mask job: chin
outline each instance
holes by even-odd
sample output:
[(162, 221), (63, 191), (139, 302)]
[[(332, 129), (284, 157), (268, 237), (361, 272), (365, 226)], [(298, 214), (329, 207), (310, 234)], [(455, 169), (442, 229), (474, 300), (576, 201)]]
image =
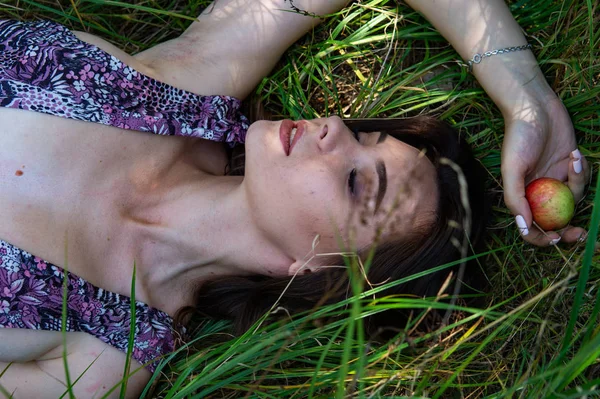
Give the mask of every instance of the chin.
[(276, 122), (264, 120), (258, 120), (251, 124), (248, 129), (246, 136), (246, 143), (249, 139), (256, 138), (256, 136), (263, 136), (273, 130)]
[[(277, 122), (263, 120), (259, 120), (251, 124), (248, 130), (245, 143), (245, 167), (256, 168), (260, 170), (275, 161), (278, 149), (283, 155), (283, 150), (280, 143), (278, 133), (276, 130)], [(269, 169), (274, 166), (270, 165)]]

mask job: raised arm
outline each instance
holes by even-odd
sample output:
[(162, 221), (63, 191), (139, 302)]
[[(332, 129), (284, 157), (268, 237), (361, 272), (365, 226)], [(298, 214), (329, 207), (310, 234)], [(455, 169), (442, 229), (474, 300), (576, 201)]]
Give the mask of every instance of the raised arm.
[(211, 95), (216, 94), (245, 98), (264, 76), (269, 73), (287, 48), (321, 21), (321, 19), (294, 12), (292, 6), (315, 15), (324, 15), (333, 13), (343, 8), (350, 0), (235, 0), (217, 0), (203, 11), (196, 21), (177, 39), (158, 45), (151, 49), (137, 55), (136, 58), (148, 65), (171, 82), (199, 94)]
[[(450, 43), (464, 60), (469, 60), (475, 54), (497, 49), (527, 45), (527, 40), (503, 0), (406, 0), (407, 4), (424, 15)], [(524, 85), (534, 83), (538, 86), (547, 85), (539, 68), (535, 57), (531, 51), (516, 51), (484, 59), (480, 63), (473, 66), (473, 73), (483, 87), (504, 114), (510, 113), (519, 102), (520, 93)]]
[[(473, 65), (473, 74), (500, 109), (505, 119), (506, 130), (502, 150), (502, 173), (506, 205), (516, 217), (516, 223), (526, 241), (541, 246), (555, 243), (562, 237), (563, 241), (573, 242), (586, 232), (581, 228), (570, 227), (561, 232), (542, 232), (533, 225), (531, 211), (525, 197), (525, 185), (533, 179), (544, 176), (553, 177), (566, 182), (573, 192), (577, 201), (581, 200), (589, 170), (586, 160), (578, 151), (572, 123), (566, 110), (545, 79), (531, 50), (512, 51), (482, 59), (480, 63)], [(470, 60), (475, 55), (495, 50), (526, 45), (527, 41), (503, 0), (405, 0), (409, 5), (424, 15), (453, 46), (463, 59)]]

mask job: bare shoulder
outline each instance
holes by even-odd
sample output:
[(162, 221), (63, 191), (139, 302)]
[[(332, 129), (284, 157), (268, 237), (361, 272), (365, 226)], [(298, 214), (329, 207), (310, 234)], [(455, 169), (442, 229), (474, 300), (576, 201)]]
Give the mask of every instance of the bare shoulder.
[[(108, 397), (119, 397), (126, 359), (126, 354), (106, 344), (94, 337), (83, 333), (67, 333), (67, 344), (66, 348), (68, 369), (73, 392), (75, 397), (102, 397), (112, 390)], [(9, 392), (14, 392), (14, 398), (53, 398), (60, 397), (67, 389), (67, 381), (63, 356), (64, 348), (62, 343), (55, 346), (46, 353), (36, 360), (10, 363), (0, 359), (0, 384)], [(136, 361), (132, 359), (130, 367), (126, 398), (137, 398), (151, 377), (151, 373), (145, 369)], [(31, 331), (40, 334), (49, 333), (50, 340), (54, 339), (56, 335), (46, 331)], [(24, 333), (30, 330), (15, 330)]]

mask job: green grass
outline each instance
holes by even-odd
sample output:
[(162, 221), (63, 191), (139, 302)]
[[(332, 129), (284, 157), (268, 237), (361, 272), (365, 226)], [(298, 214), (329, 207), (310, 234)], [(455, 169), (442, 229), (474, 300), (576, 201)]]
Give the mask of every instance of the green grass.
[[(592, 181), (572, 223), (591, 230), (587, 244), (540, 249), (524, 244), (503, 204), (500, 171), (500, 150), (505, 126), (499, 111), (462, 66), (452, 48), (422, 17), (409, 8), (387, 0), (363, 0), (331, 18), (293, 46), (254, 93), (275, 117), (309, 118), (337, 114), (347, 117), (400, 117), (431, 113), (453, 124), (466, 137), (489, 174), (494, 209), (486, 251), (477, 257), (491, 284), (484, 309), (462, 308), (446, 327), (423, 335), (412, 331), (417, 318), (388, 343), (378, 344), (366, 341), (360, 320), (369, 314), (391, 308), (413, 307), (446, 309), (447, 303), (403, 298), (372, 299), (362, 288), (361, 278), (355, 278), (355, 295), (343, 303), (308, 313), (284, 324), (262, 325), (235, 339), (225, 340), (229, 324), (222, 322), (204, 322), (195, 335), (200, 351), (183, 348), (158, 370), (144, 392), (144, 397), (285, 398), (373, 397), (482, 398), (582, 398), (600, 396), (600, 294), (600, 261), (594, 250), (600, 219), (600, 179)], [(509, 2), (517, 20), (525, 30), (548, 80), (571, 114), (581, 149), (597, 177), (599, 156), (600, 92), (600, 15), (598, 3), (591, 0), (514, 0)], [(150, 0), (131, 3), (99, 0), (48, 1), (14, 0), (0, 3), (0, 17), (53, 19), (75, 29), (97, 34), (134, 53), (178, 35), (209, 2), (204, 0)], [(343, 315), (337, 321), (323, 326), (318, 320), (326, 315)]]

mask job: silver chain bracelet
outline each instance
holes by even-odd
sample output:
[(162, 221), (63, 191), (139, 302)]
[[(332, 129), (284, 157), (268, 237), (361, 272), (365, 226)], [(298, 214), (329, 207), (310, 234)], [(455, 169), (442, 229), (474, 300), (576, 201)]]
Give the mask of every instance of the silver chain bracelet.
[(485, 51), (487, 52), (481, 54), (479, 53), (475, 54), (471, 60), (467, 61), (468, 67), (469, 72), (472, 72), (474, 64), (477, 64), (481, 63), (482, 59), (488, 57), (495, 55), (524, 50), (530, 49), (532, 48), (531, 44), (526, 44), (521, 46), (502, 48), (504, 49), (498, 49), (490, 51)]

